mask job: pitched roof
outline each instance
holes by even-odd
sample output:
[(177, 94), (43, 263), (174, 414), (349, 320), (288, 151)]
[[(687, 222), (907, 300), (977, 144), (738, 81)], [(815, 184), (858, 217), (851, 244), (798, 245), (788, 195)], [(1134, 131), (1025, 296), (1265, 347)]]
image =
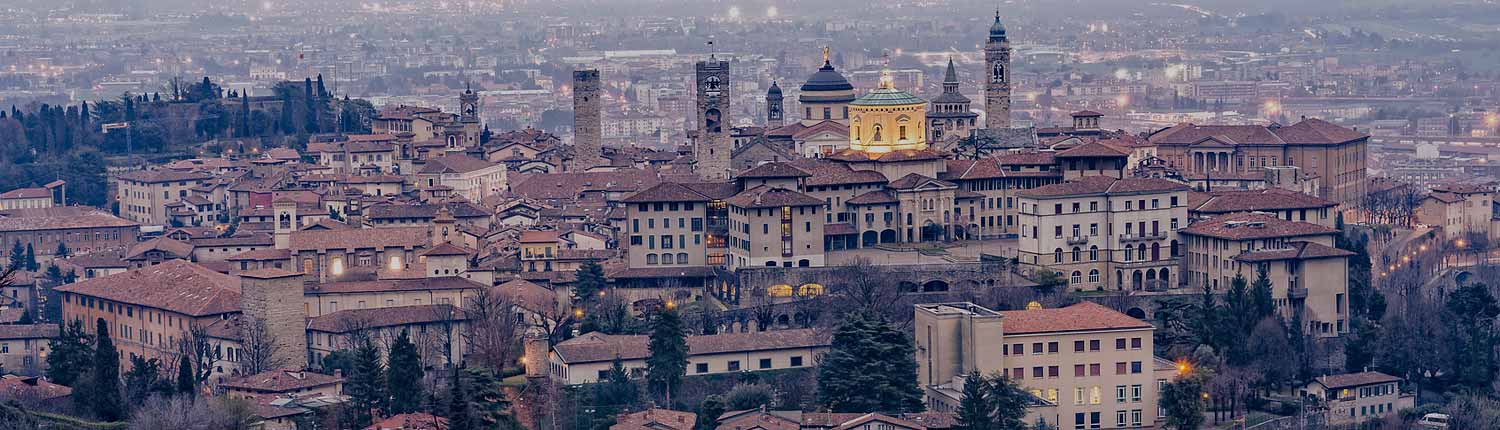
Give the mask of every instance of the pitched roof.
[(1252, 212), (1227, 214), (1196, 222), (1181, 230), (1180, 233), (1201, 236), (1205, 236), (1231, 240), (1241, 240), (1335, 234), (1339, 231), (1333, 228), (1305, 222), (1285, 220), (1269, 214)]
[(693, 430), (696, 426), (697, 414), (690, 412), (685, 412), (653, 407), (647, 410), (626, 414), (622, 414), (617, 417), (617, 423), (609, 428), (613, 430), (645, 430), (649, 429), (662, 430)]
[(1056, 157), (1068, 158), (1077, 157), (1126, 157), (1130, 154), (1129, 150), (1116, 147), (1110, 144), (1098, 140), (1083, 143), (1057, 153)]
[(233, 377), (227, 379), (219, 384), (223, 388), (272, 393), (284, 393), (293, 391), (313, 388), (343, 382), (345, 378), (300, 370), (290, 369), (279, 369), (263, 372), (258, 374)]
[(426, 246), (431, 240), (431, 230), (426, 227), (384, 227), (376, 229), (321, 230), (294, 231), (290, 233), (289, 249), (296, 251), (306, 250), (351, 249), (397, 247), (421, 248)]
[(888, 187), (899, 190), (906, 190), (918, 188), (926, 186), (934, 186), (942, 188), (956, 187), (956, 184), (916, 173), (910, 173), (902, 177), (889, 183)]
[(1312, 242), (1302, 241), (1293, 241), (1286, 244), (1287, 248), (1277, 249), (1260, 250), (1242, 253), (1234, 257), (1237, 261), (1252, 262), (1260, 262), (1286, 260), (1302, 260), (1324, 258), (1347, 257), (1355, 255), (1356, 253)]
[(887, 204), (899, 202), (889, 190), (880, 189), (868, 192), (859, 195), (845, 201), (846, 204), (857, 205)]
[(48, 198), (52, 198), (52, 191), (46, 188), (36, 187), (34, 188), (20, 188), (0, 193), (0, 199), (27, 199)]
[(66, 206), (61, 207), (4, 210), (0, 212), (0, 231), (7, 232), (49, 230), (84, 228), (128, 227), (136, 227), (138, 223), (120, 218), (106, 212), (88, 206)]
[(25, 325), (7, 324), (0, 324), (0, 340), (41, 339), (50, 339), (59, 336), (59, 328), (58, 324), (29, 324)]
[(1046, 185), (1028, 190), (1022, 190), (1017, 194), (1022, 197), (1045, 198), (1108, 194), (1113, 195), (1157, 193), (1179, 191), (1185, 191), (1189, 189), (1186, 185), (1169, 180), (1158, 178), (1130, 178), (1120, 179), (1104, 176), (1086, 176), (1077, 180), (1054, 184)]
[(713, 199), (685, 185), (674, 182), (662, 182), (626, 197), (623, 201), (629, 203), (684, 202), (707, 202)]
[(430, 414), (417, 412), (415, 413), (397, 414), (374, 423), (362, 430), (445, 430), (449, 428), (448, 419)]
[(1085, 301), (1067, 307), (1009, 311), (1001, 311), (1003, 329), (1006, 335), (1129, 329), (1150, 329), (1152, 325), (1096, 303)]
[[(829, 336), (814, 329), (791, 329), (760, 332), (728, 333), (712, 335), (690, 336), (686, 338), (690, 355), (701, 355), (829, 346)], [(554, 345), (553, 350), (567, 363), (578, 363), (610, 361), (618, 357), (625, 360), (646, 358), (649, 354), (649, 335), (608, 335), (594, 331)]]
[(558, 292), (524, 279), (515, 279), (493, 287), (492, 291), (508, 299), (517, 306), (539, 313), (555, 313), (558, 309)]
[(869, 162), (873, 161), (886, 162), (920, 161), (940, 159), (944, 158), (943, 154), (931, 149), (908, 149), (879, 153), (849, 149), (845, 149), (826, 157), (831, 160), (850, 162)]
[(847, 165), (820, 159), (804, 159), (788, 162), (791, 164), (814, 175), (804, 180), (805, 186), (819, 186), (857, 184), (886, 183), (888, 179), (881, 173), (871, 170), (855, 170)]
[(1315, 378), (1318, 383), (1331, 389), (1362, 386), (1367, 385), (1384, 383), (1399, 382), (1401, 378), (1379, 372), (1373, 371), (1366, 372), (1332, 375), (1323, 376)]
[(742, 192), (726, 200), (729, 205), (744, 208), (776, 208), (786, 206), (811, 206), (824, 205), (824, 201), (790, 189), (762, 185)]
[(137, 182), (154, 183), (186, 181), (197, 181), (209, 179), (213, 177), (211, 174), (199, 171), (187, 171), (163, 169), (155, 170), (140, 170), (121, 173), (116, 176), (120, 179)]
[(170, 260), (158, 264), (98, 278), (90, 279), (58, 287), (59, 291), (89, 296), (112, 301), (172, 311), (191, 316), (207, 316), (239, 311), (240, 298), (240, 278), (216, 272), (198, 264), (181, 260)]
[(736, 175), (736, 178), (743, 179), (770, 178), (801, 178), (813, 175), (786, 162), (770, 162), (753, 167)]
[(72, 394), (73, 388), (61, 385), (44, 380), (39, 377), (26, 377), (15, 375), (2, 375), (0, 379), (0, 396), (9, 399), (27, 399), (50, 400), (68, 396)]
[(454, 320), (462, 320), (466, 318), (463, 310), (448, 304), (436, 304), (343, 310), (308, 319), (308, 329), (332, 333), (343, 333), (355, 330), (439, 322)]
[(442, 277), (431, 277), (404, 279), (381, 279), (375, 280), (328, 282), (311, 285), (304, 291), (308, 294), (333, 293), (378, 292), (466, 289), (473, 289), (484, 288), (483, 284), (458, 276), (446, 276)]
[(1317, 118), (1309, 118), (1289, 126), (1276, 128), (1272, 131), (1283, 140), (1293, 144), (1338, 144), (1368, 138), (1368, 135), (1349, 128), (1342, 127)]
[(1270, 210), (1309, 209), (1335, 207), (1337, 203), (1317, 197), (1289, 190), (1277, 188), (1269, 188), (1260, 190), (1245, 190), (1217, 191), (1209, 193), (1207, 198), (1192, 209), (1197, 212), (1208, 214)]
[(418, 256), (467, 256), (473, 254), (473, 251), (467, 249), (456, 245), (450, 242), (444, 242), (418, 253)]
[(454, 153), (428, 160), (419, 173), (424, 174), (459, 173), (467, 173), (482, 170), (498, 165), (498, 164), (483, 160), (478, 159), (461, 153)]

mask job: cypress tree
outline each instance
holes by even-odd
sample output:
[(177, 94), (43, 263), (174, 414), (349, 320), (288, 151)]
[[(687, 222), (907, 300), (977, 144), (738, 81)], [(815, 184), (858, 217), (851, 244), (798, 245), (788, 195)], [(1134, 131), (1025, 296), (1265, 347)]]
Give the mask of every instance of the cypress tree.
[(95, 349), (92, 369), (88, 383), (82, 388), (86, 392), (89, 407), (99, 419), (106, 421), (120, 421), (127, 417), (120, 393), (119, 354), (108, 335), (108, 323), (101, 317), (97, 322)]
[(1255, 281), (1251, 285), (1250, 294), (1252, 307), (1256, 321), (1271, 316), (1275, 313), (1275, 306), (1272, 294), (1272, 285), (1268, 278), (1267, 271), (1264, 267), (1258, 269)]
[(369, 425), (376, 411), (384, 410), (388, 398), (386, 390), (385, 372), (380, 357), (380, 352), (372, 343), (368, 342), (354, 351), (354, 368), (345, 391), (351, 396), (351, 406), (354, 410), (354, 421), (355, 427), (362, 428)]
[(188, 357), (184, 355), (180, 359), (177, 367), (178, 371), (176, 382), (176, 392), (191, 397), (196, 397), (197, 393), (196, 386), (196, 379), (192, 368), (192, 364)]
[(318, 110), (316, 107), (311, 78), (305, 78), (304, 85), (304, 98), (306, 109), (306, 132), (310, 134), (319, 132), (319, 125)]
[(25, 248), (25, 256), (26, 270), (34, 272), (39, 269), (39, 265), (36, 259), (35, 252), (32, 244), (28, 243)]
[(463, 386), (463, 378), (456, 366), (450, 387), (449, 399), (450, 403), (447, 415), (449, 425), (447, 430), (474, 430), (469, 405), (469, 398)]
[(19, 240), (14, 242), (9, 255), (9, 263), (8, 267), (13, 269), (20, 270), (26, 268), (25, 247)]
[(71, 252), (66, 245), (65, 242), (59, 242), (57, 248), (54, 255), (60, 258), (65, 258), (70, 256)]
[(59, 337), (50, 341), (48, 348), (51, 351), (46, 360), (47, 364), (46, 377), (57, 384), (68, 386), (77, 386), (92, 363), (92, 350), (93, 338), (85, 331), (81, 320), (74, 319), (62, 329)]
[(677, 312), (669, 307), (658, 312), (653, 321), (649, 342), (650, 355), (647, 359), (647, 378), (653, 390), (661, 392), (669, 405), (672, 392), (680, 383), (686, 371), (688, 350), (685, 338), (685, 329)]
[(248, 100), (248, 97), (240, 96), (241, 105), (239, 135), (239, 137), (246, 137), (250, 136), (250, 108)]
[(420, 408), (423, 395), (420, 381), (423, 375), (419, 354), (406, 331), (402, 331), (390, 348), (387, 369), (387, 383), (391, 397), (390, 413), (395, 414), (415, 412)]

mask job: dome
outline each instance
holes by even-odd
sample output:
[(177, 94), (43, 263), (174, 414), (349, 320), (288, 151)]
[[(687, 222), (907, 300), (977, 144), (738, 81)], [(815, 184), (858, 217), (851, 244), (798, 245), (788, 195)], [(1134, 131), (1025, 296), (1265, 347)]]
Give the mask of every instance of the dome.
[(1006, 34), (1006, 30), (1000, 19), (999, 13), (997, 10), (994, 22), (990, 28), (989, 33), (990, 37), (1004, 37)]
[(926, 101), (911, 94), (905, 91), (893, 88), (879, 88), (859, 97), (850, 104), (852, 106), (891, 106), (921, 104), (925, 104)]
[(802, 92), (833, 91), (847, 91), (855, 89), (844, 76), (835, 70), (835, 69), (830, 63), (825, 61), (825, 64), (807, 80), (805, 84), (800, 88)]
[(783, 93), (777, 83), (773, 81), (773, 82), (767, 92), (767, 96), (773, 96), (780, 97)]

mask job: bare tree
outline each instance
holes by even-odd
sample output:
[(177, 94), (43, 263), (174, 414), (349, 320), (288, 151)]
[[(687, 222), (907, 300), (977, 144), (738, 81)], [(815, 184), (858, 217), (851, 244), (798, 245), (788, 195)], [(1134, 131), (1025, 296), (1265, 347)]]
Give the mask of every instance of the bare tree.
[[(509, 297), (491, 288), (482, 288), (477, 291), (474, 297), (467, 301), (464, 310), (467, 317), (467, 326), (461, 335), (469, 347), (469, 356), (481, 365), (497, 372), (515, 360), (518, 325), (515, 305)], [(540, 308), (543, 304), (533, 306)]]
[(245, 374), (251, 375), (282, 368), (287, 364), (285, 357), (279, 357), (282, 348), (275, 335), (271, 333), (265, 321), (248, 315), (242, 314), (240, 318), (242, 360), (241, 365)]
[(891, 273), (885, 268), (874, 264), (867, 258), (859, 257), (831, 271), (827, 285), (832, 295), (842, 302), (838, 309), (858, 309), (875, 313), (889, 317), (897, 317), (901, 310), (899, 305), (902, 301), (900, 293), (890, 279)]
[[(210, 341), (211, 337), (207, 333), (205, 324), (190, 323), (186, 334), (178, 343), (178, 354), (186, 355), (193, 367), (194, 378), (200, 382), (208, 380), (218, 366), (219, 361), (223, 360), (222, 351), (216, 351)], [(174, 359), (174, 364), (179, 361)]]
[(249, 430), (254, 422), (254, 406), (244, 399), (233, 399), (221, 396), (211, 398), (206, 401), (196, 401), (184, 396), (151, 398), (143, 407), (137, 409), (131, 418), (128, 430), (188, 429), (193, 430)]

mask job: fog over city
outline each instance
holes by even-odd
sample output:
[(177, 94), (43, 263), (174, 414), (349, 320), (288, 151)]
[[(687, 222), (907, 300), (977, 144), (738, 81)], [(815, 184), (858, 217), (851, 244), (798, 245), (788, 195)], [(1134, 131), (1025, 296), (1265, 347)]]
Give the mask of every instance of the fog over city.
[(1500, 430), (1500, 8), (1488, 0), (0, 0), (0, 430), (1070, 430)]

